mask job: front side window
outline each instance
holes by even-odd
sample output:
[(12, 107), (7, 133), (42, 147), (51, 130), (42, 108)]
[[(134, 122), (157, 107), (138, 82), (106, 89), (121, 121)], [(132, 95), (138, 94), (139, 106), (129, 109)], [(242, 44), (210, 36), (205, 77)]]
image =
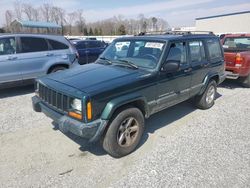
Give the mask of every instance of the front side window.
[(46, 40), (42, 38), (30, 37), (21, 37), (21, 53), (37, 52), (46, 51), (48, 50), (48, 45)]
[(187, 57), (186, 46), (186, 42), (175, 42), (170, 45), (170, 49), (168, 54), (167, 61), (177, 61), (181, 63), (179, 64), (186, 64), (187, 62)]
[(15, 54), (16, 52), (16, 42), (14, 37), (10, 37), (6, 38), (0, 38), (0, 55), (4, 55)]
[(126, 41), (117, 41), (112, 43), (104, 52), (101, 57), (104, 58), (109, 59), (110, 61), (115, 63), (121, 61), (126, 61), (132, 63), (138, 67), (139, 68), (141, 68), (152, 69), (156, 67), (159, 61), (161, 55), (163, 51), (165, 44), (165, 42), (152, 41), (142, 40), (130, 40)]
[(205, 60), (206, 58), (205, 53), (205, 49), (202, 41), (191, 41), (193, 42), (189, 42), (189, 46), (191, 58), (191, 62), (201, 62)]

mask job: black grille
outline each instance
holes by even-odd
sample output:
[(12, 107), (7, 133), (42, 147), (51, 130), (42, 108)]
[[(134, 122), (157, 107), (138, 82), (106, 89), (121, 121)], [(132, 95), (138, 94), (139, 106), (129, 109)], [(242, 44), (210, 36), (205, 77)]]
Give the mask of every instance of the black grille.
[(56, 91), (49, 88), (41, 84), (39, 84), (39, 87), (38, 92), (39, 96), (42, 100), (44, 102), (54, 107), (60, 111), (67, 112), (69, 110), (70, 106), (70, 102), (72, 99), (72, 98), (68, 96)]

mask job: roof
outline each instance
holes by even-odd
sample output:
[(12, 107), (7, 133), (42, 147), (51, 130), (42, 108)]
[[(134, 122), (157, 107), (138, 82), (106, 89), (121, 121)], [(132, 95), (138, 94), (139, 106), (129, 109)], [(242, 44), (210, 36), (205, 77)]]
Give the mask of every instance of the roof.
[(61, 27), (61, 26), (55, 23), (51, 22), (47, 22), (33, 21), (27, 21), (19, 20), (15, 20), (10, 24), (20, 24), (24, 27), (37, 28), (56, 28), (60, 29)]
[(215, 35), (207, 34), (199, 34), (181, 35), (175, 35), (167, 34), (164, 34), (160, 35), (146, 35), (140, 36), (128, 37), (124, 37), (116, 39), (114, 40), (117, 41), (134, 40), (144, 40), (165, 41), (181, 39), (196, 39), (209, 38), (213, 38), (217, 37)]
[(235, 15), (244, 14), (250, 13), (250, 11), (242, 11), (244, 12), (239, 12), (227, 14), (224, 14), (212, 16), (204, 17), (196, 18), (196, 20), (210, 19), (211, 18), (222, 17)]

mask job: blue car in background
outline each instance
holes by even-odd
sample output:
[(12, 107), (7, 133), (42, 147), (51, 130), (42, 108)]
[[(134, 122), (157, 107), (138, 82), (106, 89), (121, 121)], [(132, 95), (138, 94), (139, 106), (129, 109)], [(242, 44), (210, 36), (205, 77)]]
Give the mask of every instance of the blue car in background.
[(38, 77), (42, 76), (59, 71), (77, 66), (79, 66), (77, 52), (73, 45), (66, 39), (62, 36), (51, 35), (31, 34), (2, 34), (0, 37), (0, 89), (5, 88), (22, 85), (26, 85), (32, 83)]
[(79, 56), (79, 62), (81, 65), (91, 63), (95, 61), (96, 61), (100, 54), (104, 51), (107, 46), (107, 45), (105, 42), (97, 40), (73, 40), (70, 42), (74, 45), (78, 52)]

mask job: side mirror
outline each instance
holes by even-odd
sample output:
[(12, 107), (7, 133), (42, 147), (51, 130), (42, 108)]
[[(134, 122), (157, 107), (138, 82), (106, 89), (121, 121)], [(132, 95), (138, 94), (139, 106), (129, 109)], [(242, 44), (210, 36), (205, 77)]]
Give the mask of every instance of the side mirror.
[(161, 71), (167, 73), (173, 73), (178, 71), (179, 70), (180, 62), (181, 61), (168, 60), (170, 61), (166, 61), (163, 66), (162, 65)]

